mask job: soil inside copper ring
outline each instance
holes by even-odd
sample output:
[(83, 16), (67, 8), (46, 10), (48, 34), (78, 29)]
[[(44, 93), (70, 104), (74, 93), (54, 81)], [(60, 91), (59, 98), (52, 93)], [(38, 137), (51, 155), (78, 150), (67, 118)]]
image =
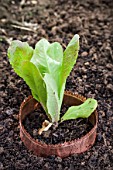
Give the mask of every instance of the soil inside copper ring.
[[(80, 118), (75, 120), (71, 120), (65, 121), (59, 124), (59, 125), (55, 130), (54, 127), (51, 127), (47, 132), (43, 132), (42, 135), (38, 135), (38, 129), (41, 128), (42, 123), (45, 119), (48, 120), (48, 118), (45, 113), (41, 106), (37, 110), (35, 110), (25, 117), (25, 118), (23, 122), (24, 127), (29, 134), (36, 140), (43, 142), (47, 144), (57, 144), (69, 141), (80, 138), (87, 134), (93, 127), (93, 126), (89, 120), (88, 119), (84, 119)], [(65, 113), (69, 106), (68, 106), (65, 104), (63, 104), (61, 110), (62, 115)]]

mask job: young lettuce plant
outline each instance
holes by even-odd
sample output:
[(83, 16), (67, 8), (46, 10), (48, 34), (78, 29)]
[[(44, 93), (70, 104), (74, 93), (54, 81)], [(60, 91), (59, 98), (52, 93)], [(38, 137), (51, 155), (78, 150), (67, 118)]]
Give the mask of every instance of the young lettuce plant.
[(84, 118), (88, 118), (95, 109), (96, 109), (97, 105), (97, 101), (94, 99), (89, 98), (82, 104), (78, 106), (74, 106), (70, 107), (64, 115), (60, 118), (60, 111), (63, 99), (64, 92), (65, 88), (66, 80), (70, 73), (73, 67), (76, 62), (78, 56), (79, 44), (79, 35), (76, 34), (69, 43), (63, 53), (63, 51), (62, 46), (57, 42), (51, 43), (51, 44), (45, 39), (44, 38), (37, 42), (35, 49), (29, 46), (27, 42), (23, 42), (16, 40), (13, 41), (8, 49), (8, 55), (10, 63), (14, 69), (15, 72), (21, 77), (22, 77), (30, 88), (33, 96), (42, 106), (46, 113), (49, 119), (49, 122), (45, 121), (43, 125), (43, 129), (47, 130), (52, 124), (57, 125), (58, 125), (58, 121), (62, 122), (71, 119)]

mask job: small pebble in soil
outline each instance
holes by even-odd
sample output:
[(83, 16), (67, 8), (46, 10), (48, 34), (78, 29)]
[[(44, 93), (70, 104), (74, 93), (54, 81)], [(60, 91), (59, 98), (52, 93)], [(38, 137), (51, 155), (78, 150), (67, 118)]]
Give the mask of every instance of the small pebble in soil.
[(82, 52), (81, 56), (84, 57), (85, 57), (89, 54), (85, 51), (83, 52)]
[(4, 148), (2, 147), (0, 147), (0, 153), (1, 155), (4, 151)]

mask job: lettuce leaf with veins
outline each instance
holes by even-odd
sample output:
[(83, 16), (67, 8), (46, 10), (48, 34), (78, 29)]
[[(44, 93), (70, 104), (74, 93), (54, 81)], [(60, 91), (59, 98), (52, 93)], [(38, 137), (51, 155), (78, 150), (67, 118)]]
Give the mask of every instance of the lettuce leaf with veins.
[(16, 73), (25, 80), (26, 84), (30, 87), (33, 97), (41, 103), (45, 111), (47, 111), (46, 104), (46, 100), (47, 96), (46, 91), (46, 87), (40, 72), (32, 62), (30, 62), (31, 59), (33, 54), (33, 50), (32, 47), (29, 46), (28, 43), (16, 40), (12, 42), (11, 45), (8, 50), (8, 54), (9, 60)]
[(44, 81), (46, 85), (47, 97), (47, 102), (46, 104), (48, 109), (48, 113), (51, 115), (52, 121), (53, 122), (58, 122), (59, 118), (61, 105), (62, 103), (58, 102), (60, 101), (60, 94), (62, 89), (61, 86), (59, 79), (62, 73), (62, 68), (63, 54), (63, 50), (61, 45), (57, 42), (55, 42), (51, 44), (45, 39), (41, 39), (36, 45), (33, 56), (31, 59), (31, 61), (40, 71)]
[(63, 116), (62, 115), (61, 122), (72, 119), (83, 118), (88, 118), (91, 114), (92, 113), (93, 113), (97, 106), (97, 101), (94, 99), (88, 98), (84, 103), (78, 106), (71, 106)]

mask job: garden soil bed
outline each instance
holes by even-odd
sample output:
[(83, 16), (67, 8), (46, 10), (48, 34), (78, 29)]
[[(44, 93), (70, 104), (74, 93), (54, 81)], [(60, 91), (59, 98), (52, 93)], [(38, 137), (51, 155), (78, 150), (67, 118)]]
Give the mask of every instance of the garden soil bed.
[[(0, 136), (0, 170), (41, 170), (83, 170), (93, 170), (98, 169), (109, 170), (113, 170), (113, 56), (112, 52), (113, 46), (113, 4), (112, 0), (103, 1), (103, 0), (59, 0), (55, 1), (45, 0), (38, 1), (32, 0), (19, 1), (15, 0), (1, 0), (0, 3), (0, 72), (1, 76), (0, 81)], [(80, 35), (80, 46), (79, 57), (75, 66), (67, 80), (66, 89), (81, 95), (94, 98), (98, 100), (98, 108), (99, 118), (96, 142), (90, 150), (82, 154), (76, 154), (62, 159), (53, 155), (46, 158), (34, 156), (32, 152), (28, 151), (22, 142), (19, 135), (19, 122), (18, 117), (20, 104), (26, 97), (30, 95), (30, 90), (23, 80), (15, 74), (8, 61), (6, 52), (11, 40), (18, 39), (22, 41), (28, 41), (29, 44), (34, 47), (35, 43), (42, 37), (47, 38), (50, 42), (59, 41), (64, 47), (76, 32)]]

